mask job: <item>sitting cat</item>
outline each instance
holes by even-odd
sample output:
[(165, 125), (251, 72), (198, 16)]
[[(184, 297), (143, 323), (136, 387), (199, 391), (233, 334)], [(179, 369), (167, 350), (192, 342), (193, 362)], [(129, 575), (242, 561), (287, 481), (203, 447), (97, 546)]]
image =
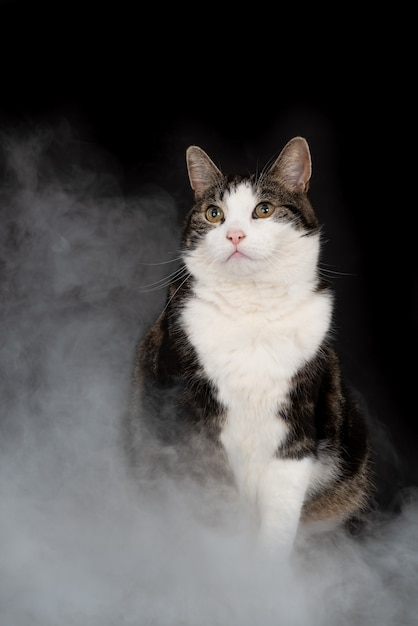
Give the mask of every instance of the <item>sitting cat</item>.
[(192, 471), (200, 469), (206, 474), (206, 459), (214, 459), (215, 473), (230, 477), (240, 497), (253, 510), (263, 544), (292, 549), (300, 524), (330, 520), (343, 525), (361, 518), (371, 499), (373, 490), (371, 453), (366, 424), (360, 410), (345, 389), (338, 357), (332, 345), (333, 294), (319, 276), (321, 229), (307, 194), (311, 176), (311, 155), (306, 139), (296, 136), (288, 142), (272, 165), (258, 176), (225, 176), (199, 146), (189, 146), (186, 157), (189, 178), (195, 201), (185, 220), (181, 240), (182, 264), (171, 283), (163, 311), (139, 343), (133, 376), (132, 404), (126, 425), (125, 440), (133, 464), (141, 464), (141, 453), (154, 451), (155, 471), (183, 453), (192, 449)]

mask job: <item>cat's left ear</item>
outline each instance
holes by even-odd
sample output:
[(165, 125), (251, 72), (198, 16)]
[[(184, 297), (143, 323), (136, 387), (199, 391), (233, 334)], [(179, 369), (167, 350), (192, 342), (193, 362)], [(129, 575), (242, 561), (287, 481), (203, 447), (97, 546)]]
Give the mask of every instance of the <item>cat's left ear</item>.
[(300, 191), (306, 193), (308, 190), (312, 172), (312, 165), (309, 147), (307, 141), (303, 137), (297, 136), (290, 140), (285, 146), (272, 166), (269, 170), (269, 175), (271, 175), (286, 187), (293, 191)]
[(221, 172), (209, 157), (204, 150), (197, 146), (189, 146), (186, 152), (186, 160), (189, 178), (191, 186), (195, 193), (195, 196), (201, 196), (207, 189), (215, 184), (223, 176)]

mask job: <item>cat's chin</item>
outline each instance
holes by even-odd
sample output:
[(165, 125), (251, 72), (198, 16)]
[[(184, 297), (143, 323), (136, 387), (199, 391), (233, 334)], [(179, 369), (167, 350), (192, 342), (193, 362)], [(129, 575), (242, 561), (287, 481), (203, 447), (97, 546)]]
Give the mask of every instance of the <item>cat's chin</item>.
[(259, 272), (259, 264), (256, 259), (254, 259), (242, 253), (239, 252), (235, 252), (227, 258), (224, 263), (229, 273), (236, 276), (250, 276), (255, 274)]

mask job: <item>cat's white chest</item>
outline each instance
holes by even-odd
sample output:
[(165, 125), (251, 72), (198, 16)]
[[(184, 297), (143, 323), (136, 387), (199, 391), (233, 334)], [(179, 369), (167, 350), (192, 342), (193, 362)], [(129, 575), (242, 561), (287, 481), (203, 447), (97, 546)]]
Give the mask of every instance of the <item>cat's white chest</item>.
[(301, 366), (314, 356), (329, 327), (331, 307), (328, 297), (312, 293), (304, 302), (284, 315), (274, 315), (271, 302), (267, 301), (251, 311), (244, 311), (201, 299), (192, 299), (186, 305), (182, 314), (183, 325), (204, 369), (207, 376), (217, 389), (217, 399), (225, 406), (226, 416), (221, 434), (221, 439), (241, 494), (258, 509), (258, 515), (267, 535), (273, 535), (282, 542), (294, 536), (297, 521), (310, 480), (313, 463), (312, 458), (300, 461), (280, 460), (275, 453), (287, 435), (287, 426), (279, 416), (280, 409), (288, 400), (289, 382)]
[(247, 410), (256, 416), (273, 410), (276, 416), (278, 407), (286, 400), (289, 381), (299, 368), (315, 354), (329, 327), (331, 306), (328, 297), (313, 293), (308, 298), (285, 314), (274, 313), (277, 303), (267, 300), (259, 303), (258, 307), (246, 311), (234, 306), (219, 306), (214, 302), (198, 298), (189, 300), (183, 311), (182, 320), (188, 336), (196, 351), (207, 376), (214, 384), (218, 392), (218, 398), (229, 412)]
[(285, 426), (278, 417), (279, 410), (288, 400), (289, 382), (299, 368), (315, 354), (328, 329), (330, 317), (330, 302), (326, 296), (311, 294), (301, 303), (285, 314), (274, 313), (277, 303), (266, 300), (250, 310), (234, 306), (238, 299), (237, 292), (233, 306), (199, 298), (191, 299), (184, 308), (182, 318), (188, 337), (195, 348), (206, 375), (217, 389), (217, 398), (227, 410), (223, 441), (226, 447), (239, 447), (256, 456), (273, 454), (286, 434)]

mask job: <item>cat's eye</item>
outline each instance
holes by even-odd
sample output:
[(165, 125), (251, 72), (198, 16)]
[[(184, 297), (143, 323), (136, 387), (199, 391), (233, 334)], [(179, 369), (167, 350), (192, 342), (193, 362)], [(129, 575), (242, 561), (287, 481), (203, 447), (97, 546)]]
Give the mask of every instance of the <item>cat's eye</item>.
[(274, 206), (267, 202), (260, 202), (255, 208), (253, 212), (253, 218), (257, 219), (260, 218), (267, 218), (271, 216), (274, 212), (275, 210)]
[(205, 215), (206, 215), (207, 220), (212, 223), (220, 222), (223, 218), (224, 214), (221, 208), (220, 208), (215, 205), (210, 205), (206, 211)]

